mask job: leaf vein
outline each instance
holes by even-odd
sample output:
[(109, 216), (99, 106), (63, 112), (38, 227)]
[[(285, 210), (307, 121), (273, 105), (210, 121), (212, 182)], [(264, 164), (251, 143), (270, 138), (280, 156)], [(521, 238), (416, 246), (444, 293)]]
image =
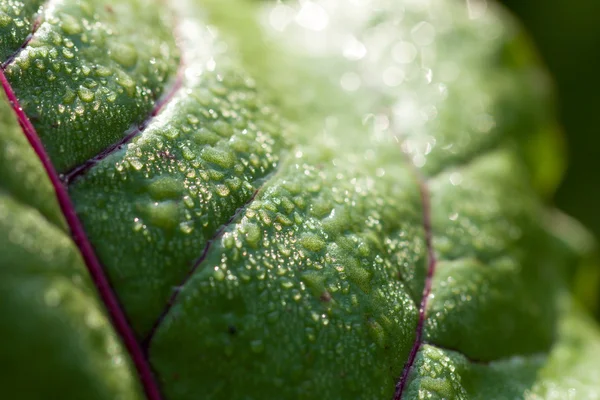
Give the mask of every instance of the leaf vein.
[(245, 203), (238, 207), (229, 220), (220, 227), (206, 243), (200, 255), (184, 277), (179, 285), (177, 285), (162, 311), (155, 321), (147, 336), (142, 342), (142, 347), (147, 355), (150, 347), (151, 342), (160, 326), (176, 303), (180, 294), (187, 283), (202, 264), (208, 255), (213, 246), (224, 233), (253, 202), (265, 186), (277, 172), (277, 169), (265, 177), (262, 182)]

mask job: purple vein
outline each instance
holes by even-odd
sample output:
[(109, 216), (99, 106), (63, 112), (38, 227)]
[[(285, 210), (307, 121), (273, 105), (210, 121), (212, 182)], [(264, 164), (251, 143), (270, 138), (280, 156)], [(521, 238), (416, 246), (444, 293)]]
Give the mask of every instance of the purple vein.
[(407, 383), (410, 372), (414, 364), (418, 352), (423, 343), (423, 333), (429, 296), (432, 288), (432, 282), (436, 267), (436, 258), (432, 243), (431, 212), (430, 192), (426, 181), (419, 171), (414, 170), (419, 182), (420, 193), (423, 209), (423, 223), (428, 259), (428, 266), (426, 278), (419, 309), (419, 315), (416, 330), (415, 339), (407, 361), (404, 366), (402, 374), (400, 379), (396, 386), (394, 400), (400, 400)]
[(131, 129), (124, 135), (122, 139), (105, 149), (95, 156), (85, 161), (62, 176), (62, 181), (68, 186), (73, 180), (82, 175), (99, 162), (131, 141), (135, 137), (143, 132), (150, 124), (153, 120), (174, 97), (179, 90), (183, 85), (183, 81), (185, 66), (182, 57), (175, 80), (170, 87), (156, 103), (151, 111), (145, 119), (139, 124)]
[[(222, 236), (225, 231), (246, 209), (250, 203), (252, 203), (262, 188), (262, 185), (257, 188), (246, 202), (236, 209), (235, 213), (224, 223), (206, 243), (199, 258), (194, 263), (183, 279), (181, 283), (176, 287), (159, 316), (155, 321), (147, 336), (142, 342), (142, 346), (147, 353), (155, 333), (176, 302), (183, 288), (205, 260), (208, 255), (210, 250), (216, 241)], [(267, 182), (269, 180), (267, 176), (263, 182)]]
[(74, 242), (79, 250), (92, 279), (105, 306), (114, 327), (121, 338), (134, 364), (148, 400), (162, 400), (161, 394), (150, 367), (140, 346), (124, 314), (116, 296), (112, 289), (100, 263), (86, 235), (82, 225), (78, 218), (65, 186), (54, 168), (48, 155), (45, 150), (36, 130), (22, 108), (12, 87), (6, 78), (4, 66), (0, 70), (0, 82), (4, 90), (23, 132), (43, 166), (55, 191), (56, 198), (70, 230)]

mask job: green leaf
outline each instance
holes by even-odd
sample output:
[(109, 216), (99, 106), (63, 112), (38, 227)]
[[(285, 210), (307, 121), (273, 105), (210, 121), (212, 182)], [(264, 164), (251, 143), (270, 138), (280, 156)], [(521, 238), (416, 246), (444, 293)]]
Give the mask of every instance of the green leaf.
[(241, 0), (114, 1), (68, 0), (45, 2), (0, 1), (0, 80), (5, 91), (0, 103), (0, 310), (5, 318), (0, 328), (0, 381), (7, 398), (140, 399), (287, 399), (548, 398), (598, 398), (599, 329), (574, 305), (567, 287), (579, 256), (577, 239), (550, 223), (542, 197), (550, 194), (562, 170), (546, 79), (514, 22), (493, 4), (447, 0), (252, 2)]
[(410, 382), (406, 392), (406, 397), (440, 399), (444, 398), (461, 399), (506, 399), (510, 398), (559, 399), (571, 398), (592, 399), (597, 398), (598, 373), (597, 360), (600, 353), (600, 347), (597, 339), (599, 332), (595, 322), (570, 305), (567, 299), (563, 299), (561, 310), (564, 314), (558, 325), (558, 339), (550, 352), (526, 356), (516, 355), (509, 358), (487, 362), (472, 360), (457, 352), (430, 345), (424, 345), (415, 363)]

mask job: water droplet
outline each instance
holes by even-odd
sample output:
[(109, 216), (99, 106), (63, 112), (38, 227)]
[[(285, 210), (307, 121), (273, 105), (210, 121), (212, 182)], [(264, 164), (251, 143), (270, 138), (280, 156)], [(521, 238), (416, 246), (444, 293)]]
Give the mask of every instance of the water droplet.
[(183, 199), (183, 201), (186, 207), (191, 209), (192, 208), (193, 208), (195, 204), (194, 203), (193, 199), (189, 196), (184, 196)]
[(161, 176), (153, 180), (148, 186), (148, 192), (153, 199), (160, 201), (168, 199), (177, 199), (183, 194), (184, 190), (184, 186), (182, 181), (174, 177), (169, 176)]
[(207, 147), (202, 150), (201, 154), (201, 158), (207, 161), (217, 165), (223, 168), (231, 168), (235, 162), (235, 158), (231, 153), (211, 147)]
[(78, 97), (84, 102), (88, 103), (93, 101), (95, 97), (94, 92), (87, 88), (82, 86), (80, 86), (78, 90)]
[(452, 185), (457, 186), (461, 184), (463, 179), (462, 174), (458, 172), (454, 172), (450, 174), (449, 179)]
[(107, 77), (112, 75), (112, 71), (111, 69), (101, 65), (97, 65), (95, 68), (95, 75), (99, 77)]
[(293, 20), (295, 12), (293, 8), (283, 4), (278, 4), (272, 9), (269, 15), (269, 22), (273, 29), (279, 31), (283, 31), (289, 24)]
[(135, 91), (135, 85), (136, 87), (134, 80), (128, 75), (121, 71), (120, 70), (117, 74), (117, 82), (120, 86), (124, 88), (129, 96), (133, 96), (133, 95)]
[(13, 20), (13, 18), (12, 18), (4, 12), (0, 11), (0, 27), (4, 28), (8, 26)]
[(367, 50), (364, 44), (356, 39), (354, 36), (350, 36), (344, 45), (343, 50), (343, 56), (350, 60), (359, 60), (363, 58), (367, 54)]
[(74, 56), (74, 52), (70, 49), (65, 47), (65, 48), (62, 49), (62, 52), (65, 58), (70, 59), (72, 59)]
[(261, 237), (261, 232), (259, 228), (256, 224), (248, 223), (244, 225), (244, 229), (246, 233), (246, 240), (249, 245), (256, 248), (258, 245), (260, 241)]
[(139, 232), (144, 226), (142, 222), (139, 218), (134, 218), (133, 229), (134, 232)]
[(304, 28), (315, 31), (321, 31), (325, 29), (329, 22), (329, 16), (324, 8), (312, 1), (305, 1), (295, 18), (295, 21)]
[(178, 204), (172, 201), (166, 201), (162, 202), (156, 202), (144, 207), (145, 217), (149, 223), (157, 227), (165, 229), (172, 229), (178, 221), (179, 210), (177, 205)]
[(484, 16), (487, 10), (487, 0), (467, 0), (467, 4), (468, 14), (470, 19), (476, 19), (480, 18)]
[(281, 287), (285, 289), (289, 289), (293, 287), (294, 285), (292, 281), (289, 280), (285, 280), (280, 283)]
[(67, 14), (63, 14), (62, 17), (61, 27), (64, 33), (68, 35), (73, 35), (78, 34), (82, 32), (82, 28), (78, 20), (72, 16)]
[(310, 251), (317, 252), (323, 249), (325, 245), (325, 243), (321, 238), (316, 235), (312, 234), (304, 234), (300, 240), (300, 244), (305, 248)]
[(129, 163), (134, 169), (139, 171), (140, 170), (143, 168), (143, 163), (141, 162), (137, 159), (132, 159), (128, 160)]
[(225, 278), (225, 273), (219, 268), (217, 267), (216, 266), (213, 275), (213, 277), (218, 281), (223, 281)]
[(230, 194), (230, 190), (227, 186), (222, 184), (218, 184), (215, 188), (217, 194), (221, 196), (222, 197), (226, 197)]
[(398, 63), (403, 64), (408, 64), (414, 61), (417, 55), (417, 51), (415, 47), (412, 43), (405, 41), (401, 41), (394, 46), (392, 50), (392, 56)]
[(191, 160), (195, 158), (195, 154), (193, 152), (189, 147), (185, 146), (183, 146), (182, 149), (182, 155), (185, 160)]
[(340, 80), (340, 84), (343, 89), (349, 92), (358, 90), (361, 84), (361, 79), (359, 75), (353, 72), (348, 72), (343, 74)]
[(181, 232), (185, 234), (189, 234), (193, 232), (194, 228), (193, 222), (191, 221), (187, 221), (179, 224), (179, 228)]
[(129, 68), (134, 66), (137, 62), (138, 58), (138, 54), (136, 48), (132, 45), (124, 43), (114, 43), (111, 47), (109, 54), (112, 59), (124, 67)]

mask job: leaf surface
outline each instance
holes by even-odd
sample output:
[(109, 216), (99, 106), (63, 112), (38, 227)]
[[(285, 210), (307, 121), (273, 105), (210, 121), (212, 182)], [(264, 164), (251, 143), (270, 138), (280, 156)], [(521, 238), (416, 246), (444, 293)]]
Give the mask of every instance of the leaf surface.
[[(65, 1), (0, 3), (2, 78), (6, 96), (0, 107), (0, 243), (5, 251), (0, 263), (6, 276), (0, 288), (5, 321), (0, 337), (15, 345), (3, 352), (12, 368), (0, 377), (12, 397), (31, 399), (67, 396), (80, 398), (167, 399), (258, 399), (269, 397), (302, 399), (521, 398), (596, 398), (600, 371), (592, 364), (600, 342), (596, 327), (572, 304), (566, 291), (565, 273), (575, 259), (548, 228), (543, 200), (557, 180), (555, 133), (545, 78), (513, 21), (490, 3), (445, 1), (289, 2), (202, 1)], [(34, 387), (22, 378), (30, 375), (42, 382)]]

